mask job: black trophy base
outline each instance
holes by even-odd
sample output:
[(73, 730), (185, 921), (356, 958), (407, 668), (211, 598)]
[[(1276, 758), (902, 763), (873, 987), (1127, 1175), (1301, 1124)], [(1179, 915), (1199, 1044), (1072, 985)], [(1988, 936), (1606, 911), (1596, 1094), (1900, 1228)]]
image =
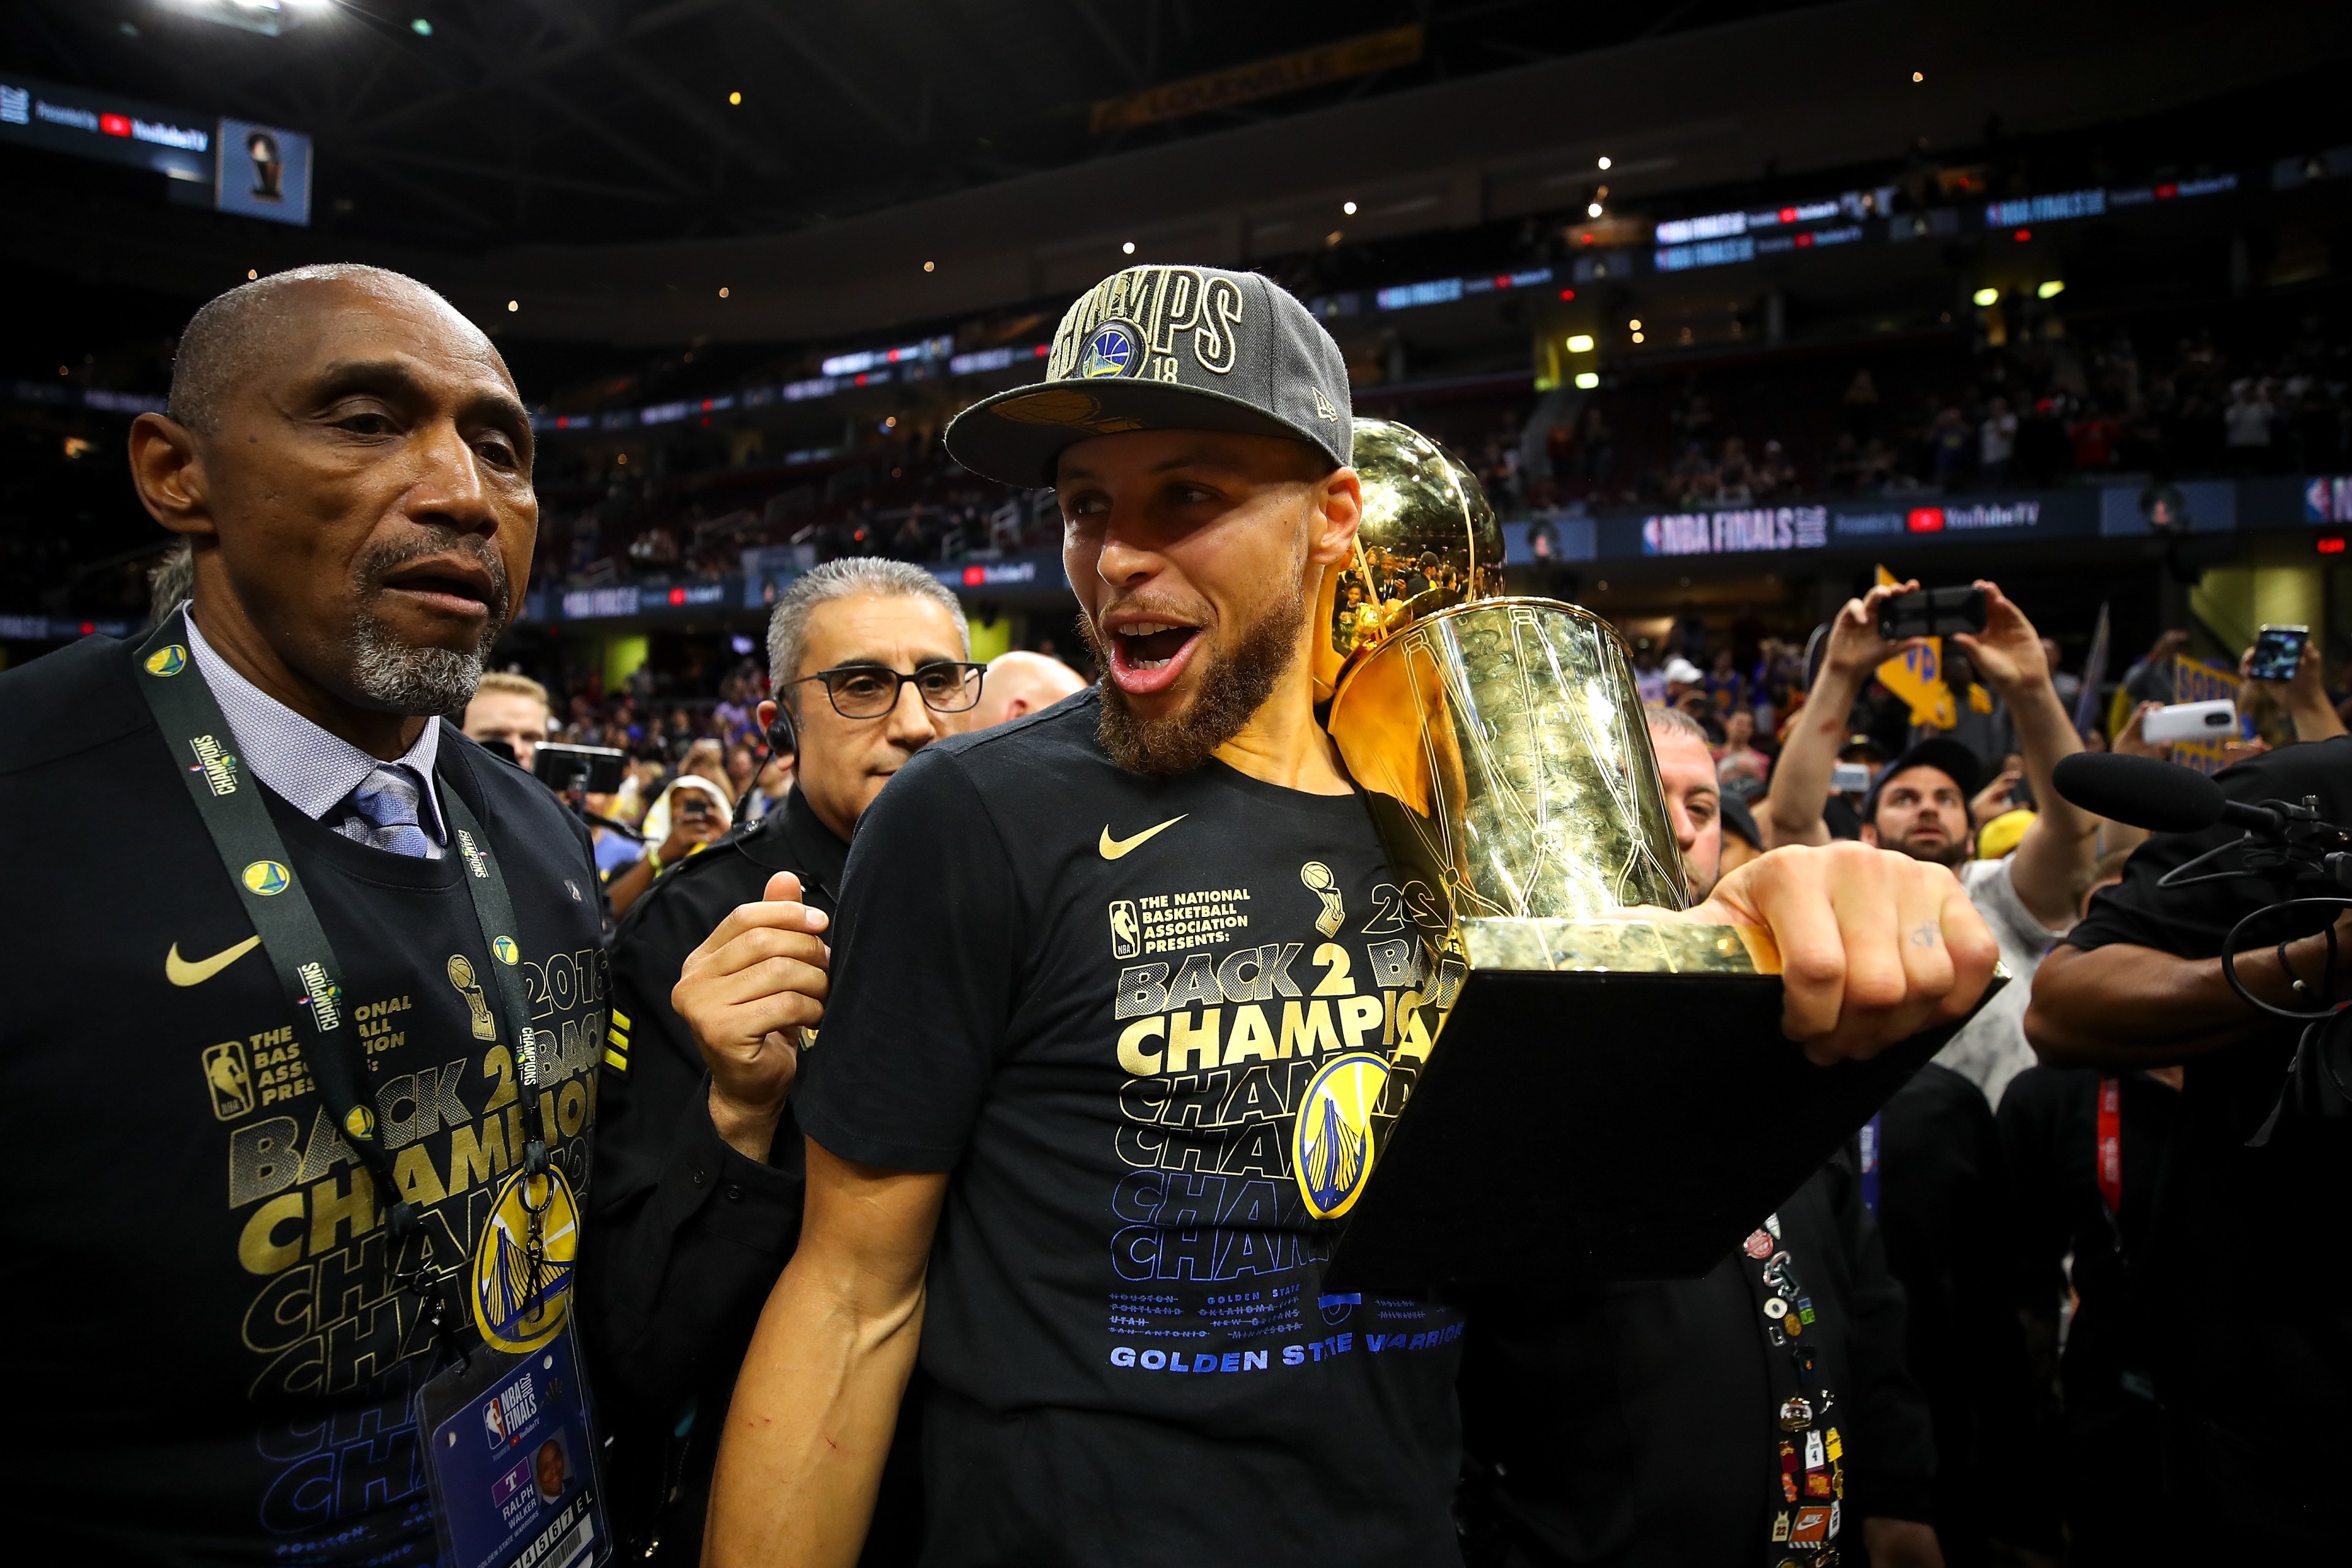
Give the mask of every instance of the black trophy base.
[(1698, 1277), (1738, 1245), (1958, 1030), (1958, 1022), (1913, 1037), (1868, 1061), (1816, 1067), (1780, 1031), (1781, 984), (1778, 976), (1474, 971), (1345, 1224), (1327, 1279), (1327, 1288), (1417, 1296), (1488, 1287), (1563, 1287), (1609, 1280)]

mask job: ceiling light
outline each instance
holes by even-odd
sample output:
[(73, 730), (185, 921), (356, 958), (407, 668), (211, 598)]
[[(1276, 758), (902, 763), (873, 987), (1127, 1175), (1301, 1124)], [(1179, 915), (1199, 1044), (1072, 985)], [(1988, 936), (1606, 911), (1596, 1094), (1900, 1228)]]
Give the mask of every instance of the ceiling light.
[(1635, 343), (1643, 343), (1645, 340), (1645, 335), (1639, 331), (1633, 331), (1632, 335), (1632, 341)]
[(510, 312), (518, 312), (520, 309), (519, 300), (510, 299), (507, 304), (507, 310)]
[(1358, 204), (1353, 201), (1343, 202), (1343, 213), (1347, 216), (1354, 216), (1358, 210)]
[(927, 274), (935, 270), (935, 262), (927, 260), (923, 265), (923, 269)]
[(719, 299), (726, 299), (730, 297), (730, 289), (725, 286), (721, 286), (718, 291)]
[(1589, 204), (1587, 210), (1589, 218), (1599, 219), (1602, 215), (1604, 210), (1602, 205), (1597, 201)]
[(1598, 158), (1597, 166), (1600, 170), (1605, 172), (1612, 168), (1613, 161), (1609, 157), (1604, 155)]
[(1974, 304), (1980, 308), (1988, 308), (1998, 302), (2000, 293), (1996, 288), (1986, 287), (1976, 290), (1971, 297)]
[(418, 36), (428, 37), (433, 36), (434, 30), (432, 23), (426, 19), (420, 17), (413, 19), (409, 25), (413, 32)]
[(1574, 379), (1574, 385), (1580, 390), (1591, 390), (1597, 388), (1601, 379), (1596, 372), (1588, 372), (1578, 373)]
[(247, 275), (248, 280), (254, 280), (258, 279), (257, 269), (249, 268)]
[(730, 92), (728, 100), (731, 106), (740, 106), (742, 101), (742, 93), (739, 90), (734, 90)]
[(1123, 254), (1131, 255), (1135, 253), (1136, 247), (1135, 242), (1130, 240), (1123, 243), (1121, 249)]
[(2038, 298), (2045, 300), (2055, 297), (2065, 290), (2066, 285), (2063, 280), (2053, 279), (2040, 283), (2036, 291)]
[(1580, 333), (1567, 337), (1566, 346), (1570, 353), (1580, 353), (1592, 352), (1595, 346), (1595, 340), (1591, 335)]
[(1634, 319), (1628, 321), (1629, 330), (1639, 332), (1643, 327), (1643, 322), (1638, 319)]
[(1924, 75), (1921, 71), (1915, 70), (1912, 74), (1912, 80), (1916, 84), (1924, 82)]

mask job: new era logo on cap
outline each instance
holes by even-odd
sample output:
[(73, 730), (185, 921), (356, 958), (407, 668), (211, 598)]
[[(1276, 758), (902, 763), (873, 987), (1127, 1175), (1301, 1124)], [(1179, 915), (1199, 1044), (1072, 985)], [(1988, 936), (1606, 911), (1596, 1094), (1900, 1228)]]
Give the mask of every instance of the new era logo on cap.
[(1336, 344), (1298, 300), (1260, 275), (1200, 268), (1158, 266), (1128, 268), (1103, 280), (1069, 307), (1055, 335), (1045, 382), (992, 396), (960, 414), (946, 434), (950, 455), (976, 472), (1013, 484), (1051, 483), (1054, 462), (1065, 447), (1094, 437), (1143, 429), (1218, 429), (1307, 440), (1343, 466), (1350, 459), (1351, 426), (1346, 365)]

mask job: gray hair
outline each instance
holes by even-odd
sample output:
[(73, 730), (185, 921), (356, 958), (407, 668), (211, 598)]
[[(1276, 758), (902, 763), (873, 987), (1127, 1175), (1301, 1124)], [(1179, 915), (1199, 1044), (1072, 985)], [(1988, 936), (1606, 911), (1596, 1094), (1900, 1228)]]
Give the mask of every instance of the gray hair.
[(151, 600), (149, 616), (152, 624), (160, 625), (179, 605), (192, 596), (194, 575), (192, 546), (184, 537), (173, 542), (148, 573)]
[(428, 286), (396, 271), (361, 264), (340, 263), (303, 266), (244, 283), (217, 296), (197, 310), (182, 333), (173, 364), (168, 400), (169, 416), (185, 426), (209, 437), (236, 391), (248, 378), (272, 334), (284, 329), (283, 297), (300, 286), (314, 283), (343, 283), (377, 297), (422, 295), (440, 305), (459, 321), (466, 319)]
[(1675, 736), (1695, 740), (1704, 746), (1711, 744), (1704, 728), (1696, 719), (1679, 709), (1666, 708), (1648, 708), (1646, 711), (1647, 727), (1654, 739), (1663, 739)]
[(808, 622), (817, 606), (826, 602), (860, 595), (927, 599), (944, 607), (953, 619), (962, 654), (970, 657), (968, 617), (956, 595), (930, 573), (914, 563), (879, 557), (847, 557), (823, 563), (793, 583), (776, 603), (766, 634), (771, 679), (779, 703), (791, 708), (786, 684), (797, 678), (805, 651)]

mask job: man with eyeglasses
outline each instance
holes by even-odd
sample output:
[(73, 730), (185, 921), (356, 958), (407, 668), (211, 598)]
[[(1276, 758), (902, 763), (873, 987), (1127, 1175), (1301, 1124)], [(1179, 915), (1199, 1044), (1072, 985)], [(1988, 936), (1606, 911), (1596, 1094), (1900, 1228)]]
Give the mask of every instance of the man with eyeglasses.
[[(933, 741), (965, 729), (982, 689), (982, 668), (968, 661), (966, 617), (953, 595), (919, 566), (862, 557), (828, 563), (795, 583), (775, 605), (767, 637), (776, 697), (757, 714), (775, 750), (798, 750), (797, 782), (781, 805), (676, 866), (628, 910), (614, 948), (614, 1005), (598, 1103), (597, 1194), (582, 1279), (593, 1378), (613, 1444), (608, 1469), (616, 1531), (661, 1561), (695, 1562), (712, 1455), (731, 1384), (761, 1304), (793, 1249), (800, 1226), (803, 1142), (786, 1103), (798, 1056), (784, 1030), (698, 1044), (670, 1001), (684, 962), (737, 906), (782, 898), (832, 910), (856, 821), (901, 766)], [(702, 985), (770, 987), (756, 944), (734, 952)]]

